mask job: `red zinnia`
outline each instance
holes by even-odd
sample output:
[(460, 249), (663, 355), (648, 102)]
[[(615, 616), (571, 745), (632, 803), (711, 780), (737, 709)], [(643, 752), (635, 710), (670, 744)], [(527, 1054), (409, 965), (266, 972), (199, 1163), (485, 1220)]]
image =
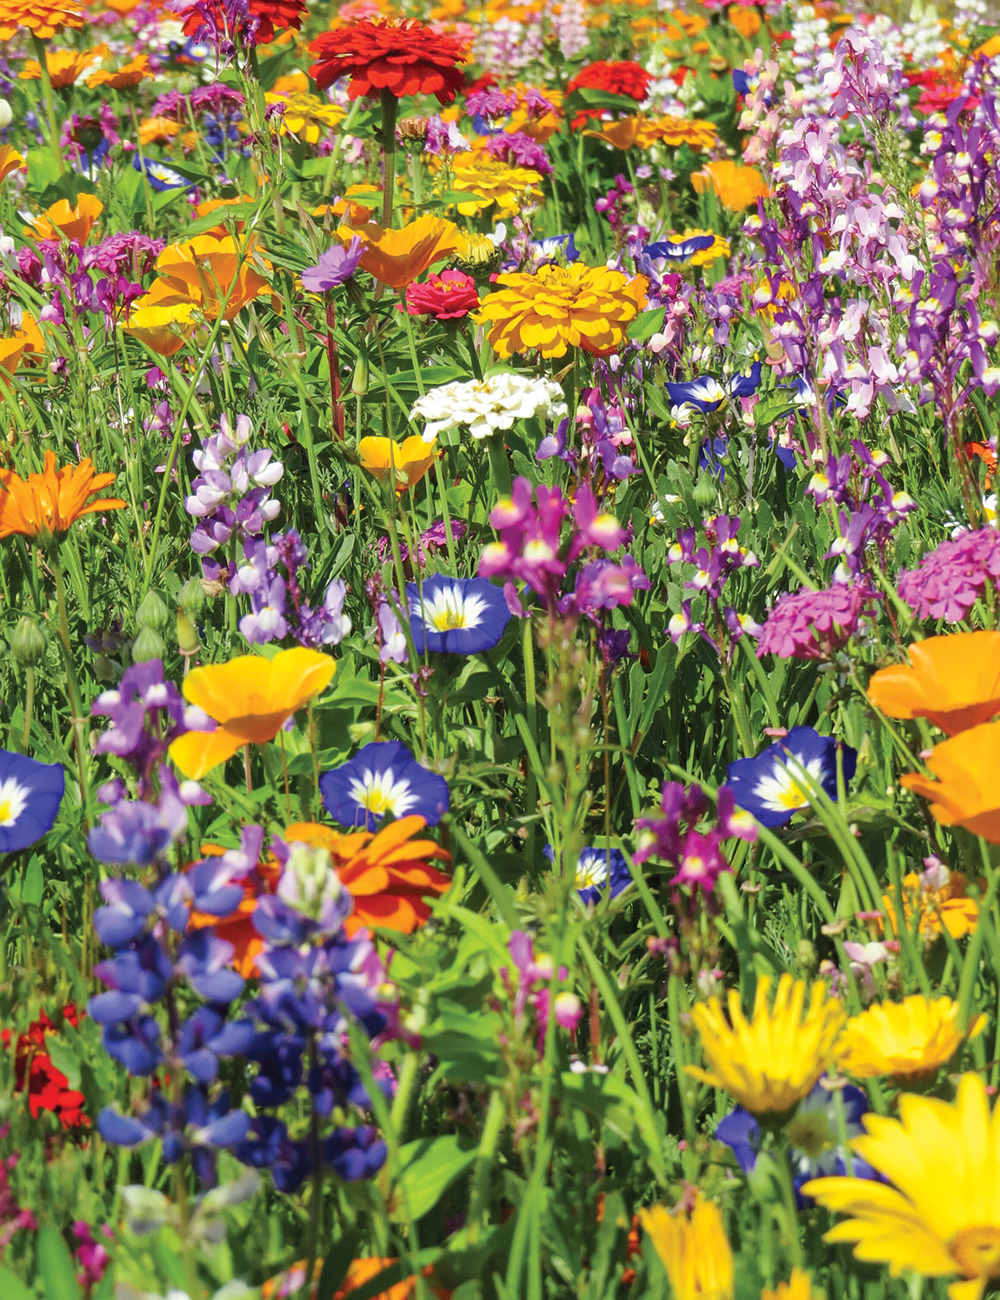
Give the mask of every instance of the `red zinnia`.
[[(580, 89), (592, 89), (615, 95), (628, 96), (641, 103), (647, 96), (649, 87), (653, 79), (651, 74), (635, 61), (596, 61), (584, 67), (566, 86), (566, 95)], [(596, 108), (581, 111), (572, 119), (571, 126), (576, 129), (583, 125), (591, 118), (601, 116), (603, 110)]]
[(308, 48), (320, 57), (308, 72), (321, 91), (342, 77), (350, 76), (348, 95), (353, 100), (363, 96), (378, 96), (383, 90), (397, 99), (420, 94), (434, 94), (442, 105), (451, 103), (464, 82), (464, 74), (455, 64), (465, 61), (465, 45), (458, 37), (436, 33), (419, 20), (369, 20), (365, 19), (322, 34)]
[(479, 306), (479, 298), (474, 279), (459, 270), (448, 270), (440, 274), (431, 274), (425, 283), (414, 282), (407, 286), (405, 294), (407, 310), (412, 315), (427, 315), (439, 320), (462, 319)]
[[(259, 20), (254, 39), (254, 45), (267, 45), (273, 41), (277, 32), (289, 29), (300, 30), (306, 11), (304, 0), (249, 0), (249, 17)], [(193, 36), (206, 23), (204, 10), (210, 5), (216, 16), (216, 23), (220, 28), (224, 25), (222, 12), (224, 8), (223, 0), (203, 0), (197, 9), (186, 16), (183, 29), (184, 35)]]
[[(25, 1032), (18, 1036), (15, 1054), (15, 1090), (19, 1092), (27, 1088), (30, 1114), (34, 1119), (44, 1110), (55, 1114), (64, 1129), (89, 1125), (89, 1119), (83, 1111), (85, 1100), (83, 1093), (69, 1088), (68, 1078), (54, 1065), (49, 1055), (42, 1050), (48, 1034), (57, 1032), (58, 1026), (42, 1011), (38, 1020), (33, 1021)], [(74, 1003), (68, 1003), (58, 1017), (75, 1027), (78, 1023), (78, 1014)], [(9, 1049), (12, 1035), (8, 1029), (0, 1032), (0, 1044)]]

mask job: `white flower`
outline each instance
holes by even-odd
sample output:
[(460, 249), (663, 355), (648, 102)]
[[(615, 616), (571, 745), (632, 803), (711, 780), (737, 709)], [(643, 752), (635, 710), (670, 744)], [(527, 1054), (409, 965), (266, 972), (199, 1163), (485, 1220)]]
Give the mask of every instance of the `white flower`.
[(481, 439), (511, 428), (517, 420), (535, 417), (561, 419), (567, 415), (567, 408), (559, 385), (550, 380), (508, 372), (491, 375), (481, 381), (456, 382), (433, 389), (415, 402), (410, 418), (425, 420), (423, 440), (430, 444), (441, 431), (467, 426), (474, 438)]

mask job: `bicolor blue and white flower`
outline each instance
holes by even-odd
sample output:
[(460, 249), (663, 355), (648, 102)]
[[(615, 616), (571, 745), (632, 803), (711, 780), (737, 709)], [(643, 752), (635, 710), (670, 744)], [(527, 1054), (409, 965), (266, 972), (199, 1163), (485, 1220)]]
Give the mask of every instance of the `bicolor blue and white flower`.
[(553, 261), (562, 258), (567, 262), (574, 262), (579, 259), (580, 254), (575, 245), (573, 232), (547, 237), (531, 242), (530, 247), (535, 264)]
[(502, 591), (484, 578), (457, 579), (437, 574), (425, 580), (420, 589), (416, 583), (407, 584), (411, 631), (416, 653), (423, 654), (425, 650), (467, 655), (491, 649), (499, 643), (511, 615)]
[(17, 852), (37, 842), (52, 828), (63, 797), (65, 784), (64, 768), (57, 764), (45, 764), (15, 753), (0, 749), (0, 853)]
[(682, 237), (672, 237), (646, 245), (641, 254), (651, 259), (665, 259), (678, 263), (684, 263), (697, 253), (711, 248), (715, 241), (715, 236), (711, 234)]
[(387, 815), (396, 818), (408, 815), (424, 816), (428, 826), (436, 825), (449, 807), (450, 797), (447, 783), (443, 777), (426, 769), (415, 760), (411, 752), (401, 742), (375, 742), (363, 747), (354, 758), (323, 775), (320, 780), (320, 788), (326, 810), (334, 820), (345, 826), (374, 830)]
[(761, 363), (755, 360), (748, 375), (736, 375), (722, 381), (708, 374), (689, 381), (667, 384), (668, 396), (673, 407), (689, 405), (704, 413), (714, 412), (728, 399), (753, 396), (759, 386), (761, 375)]
[(133, 158), (133, 167), (139, 172), (144, 174), (152, 190), (160, 192), (178, 189), (189, 189), (194, 187), (195, 182), (188, 179), (175, 169), (162, 162), (141, 157), (137, 154)]
[(789, 731), (786, 736), (755, 757), (738, 760), (728, 765), (727, 780), (737, 805), (754, 816), (761, 825), (772, 828), (783, 825), (797, 812), (807, 809), (810, 805), (809, 787), (814, 784), (820, 787), (831, 800), (837, 801), (837, 751), (841, 748), (844, 783), (853, 777), (856, 767), (857, 751), (829, 736), (821, 736), (813, 727), (799, 726)]

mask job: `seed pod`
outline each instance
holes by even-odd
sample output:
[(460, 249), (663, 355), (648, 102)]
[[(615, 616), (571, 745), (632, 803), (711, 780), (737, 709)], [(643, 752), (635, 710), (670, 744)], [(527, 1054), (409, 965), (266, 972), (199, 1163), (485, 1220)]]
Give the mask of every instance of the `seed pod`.
[(29, 616), (22, 616), (17, 625), (11, 638), (11, 648), (16, 661), (27, 667), (35, 667), (44, 657), (47, 645), (45, 633)]
[(142, 601), (136, 613), (136, 621), (137, 627), (144, 630), (149, 629), (159, 632), (167, 626), (170, 617), (168, 608), (157, 593), (150, 591)]
[(201, 579), (193, 577), (185, 584), (180, 593), (179, 604), (187, 614), (193, 618), (197, 617), (204, 607), (206, 599), (206, 595)]
[(176, 617), (176, 626), (178, 646), (182, 654), (187, 655), (197, 654), (201, 647), (196, 627), (183, 608), (179, 606)]
[(131, 651), (133, 661), (137, 663), (163, 658), (167, 648), (165, 642), (158, 632), (149, 627), (143, 627), (133, 642)]

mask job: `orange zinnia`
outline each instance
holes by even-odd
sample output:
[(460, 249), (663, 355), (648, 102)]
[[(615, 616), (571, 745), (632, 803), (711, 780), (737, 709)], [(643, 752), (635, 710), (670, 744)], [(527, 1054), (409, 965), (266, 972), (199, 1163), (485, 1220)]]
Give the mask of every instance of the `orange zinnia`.
[(332, 657), (310, 649), (298, 647), (278, 653), (271, 661), (255, 656), (240, 656), (224, 664), (204, 666), (191, 671), (182, 683), (185, 698), (219, 724), (214, 731), (189, 731), (170, 745), (170, 757), (185, 776), (196, 781), (247, 745), (271, 741), (292, 716), (328, 685), (337, 667)]
[(424, 859), (437, 858), (450, 863), (450, 854), (432, 840), (411, 840), (411, 836), (424, 829), (426, 822), (420, 815), (401, 817), (374, 834), (366, 831), (343, 834), (318, 823), (296, 823), (285, 829), (286, 841), (302, 843), (329, 851), (340, 880), (354, 898), (354, 910), (344, 923), (350, 938), (363, 926), (379, 927), (409, 934), (431, 915), (431, 906), (424, 901), (425, 896), (443, 894), (452, 882)]
[(702, 171), (692, 173), (692, 183), (697, 193), (705, 192), (710, 188), (714, 190), (723, 206), (732, 211), (737, 212), (756, 204), (758, 197), (767, 197), (769, 190), (763, 178), (755, 168), (742, 165), (730, 160), (719, 160), (707, 164)]
[(64, 3), (60, 0), (0, 0), (0, 41), (10, 41), (20, 28), (25, 28), (41, 40), (49, 40), (63, 27), (78, 29), (85, 25), (86, 19), (79, 9), (70, 3)]
[(241, 251), (233, 237), (204, 234), (183, 242), (167, 246), (159, 255), (155, 269), (167, 284), (179, 293), (197, 302), (208, 318), (215, 319), (221, 313), (224, 320), (230, 321), (268, 286), (266, 280), (254, 270), (250, 262), (250, 247)]
[(48, 450), (45, 455), (44, 470), (40, 473), (30, 473), (26, 481), (11, 470), (0, 469), (0, 482), (6, 490), (0, 497), (0, 538), (16, 534), (32, 538), (44, 539), (63, 535), (76, 519), (86, 514), (125, 507), (125, 501), (114, 498), (101, 498), (88, 502), (88, 497), (110, 485), (117, 476), (113, 473), (94, 474), (91, 460), (87, 457), (77, 466), (66, 466), (57, 471), (55, 454)]
[[(194, 930), (214, 926), (217, 935), (233, 945), (234, 953), (231, 963), (233, 969), (246, 980), (257, 974), (256, 960), (265, 945), (252, 920), (260, 895), (275, 893), (281, 873), (281, 866), (274, 857), (268, 856), (265, 860), (259, 862), (243, 881), (244, 896), (234, 912), (222, 918), (192, 909), (187, 927)], [(215, 845), (203, 844), (200, 849), (205, 857), (221, 855), (225, 850)]]
[(103, 203), (93, 195), (81, 193), (75, 206), (71, 206), (68, 200), (63, 199), (50, 206), (44, 213), (36, 217), (26, 232), (30, 236), (58, 241), (63, 238), (84, 244), (103, 209)]
[(396, 290), (402, 290), (431, 266), (456, 250), (460, 242), (461, 233), (457, 225), (445, 219), (426, 214), (398, 230), (383, 228), (374, 223), (368, 223), (356, 229), (341, 226), (336, 233), (347, 244), (356, 235), (364, 241), (365, 246), (360, 265), (381, 282)]
[(935, 747), (926, 765), (938, 780), (934, 781), (915, 773), (901, 777), (902, 786), (930, 799), (930, 812), (941, 825), (960, 825), (992, 843), (1000, 843), (1000, 785), (996, 777), (997, 756), (1000, 751), (1000, 722), (987, 722), (963, 731)]
[[(966, 880), (963, 874), (942, 868), (946, 882), (939, 885), (928, 883), (928, 875), (922, 876), (915, 872), (908, 873), (901, 881), (905, 924), (911, 928), (914, 915), (919, 915), (918, 933), (931, 942), (945, 929), (955, 939), (966, 937), (974, 931), (978, 919), (979, 905), (976, 899), (965, 896)], [(883, 906), (897, 933), (899, 928), (896, 918), (894, 897), (885, 893), (882, 898)]]
[(889, 717), (908, 719), (924, 717), (951, 736), (990, 720), (1000, 711), (1000, 631), (977, 631), (932, 637), (910, 646), (908, 650), (909, 664), (898, 664), (879, 670), (870, 680), (867, 694), (873, 704)]

